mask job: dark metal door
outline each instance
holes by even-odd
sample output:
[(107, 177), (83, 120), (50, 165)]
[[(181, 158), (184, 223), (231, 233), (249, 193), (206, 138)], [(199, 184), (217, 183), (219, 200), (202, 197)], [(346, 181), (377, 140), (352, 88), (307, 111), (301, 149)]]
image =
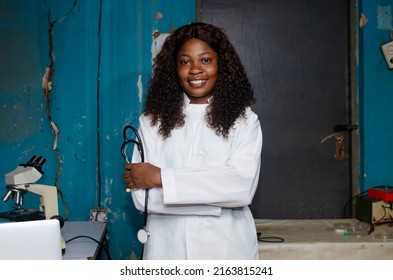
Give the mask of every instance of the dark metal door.
[(339, 0), (328, 1), (324, 0), (279, 0), (200, 0), (201, 8), (200, 20), (214, 24), (224, 29), (234, 44), (242, 60), (257, 94), (257, 103), (253, 108), (260, 117), (264, 136), (264, 142), (262, 154), (262, 165), (259, 186), (251, 208), (255, 218), (281, 218), (294, 219), (317, 218), (346, 218), (351, 212), (350, 207), (345, 208), (351, 197), (351, 154), (350, 133), (344, 129), (342, 133), (334, 130), (339, 125), (350, 124), (351, 112), (349, 61), (349, 1)]

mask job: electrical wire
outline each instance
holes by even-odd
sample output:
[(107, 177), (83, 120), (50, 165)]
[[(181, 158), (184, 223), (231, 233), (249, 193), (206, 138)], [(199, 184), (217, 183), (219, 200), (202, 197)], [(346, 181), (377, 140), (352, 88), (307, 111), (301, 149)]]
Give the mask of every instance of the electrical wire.
[(90, 236), (82, 235), (78, 236), (76, 236), (64, 242), (67, 243), (68, 243), (76, 239), (82, 238), (86, 238), (91, 240), (99, 244), (100, 248), (101, 248), (106, 252), (108, 259), (108, 260), (112, 260), (112, 258), (109, 251), (109, 248), (107, 240), (105, 241), (107, 242), (101, 242), (94, 238)]
[(285, 241), (285, 239), (280, 237), (274, 236), (262, 236), (262, 234), (261, 233), (257, 233), (257, 238), (259, 242), (272, 243), (281, 243)]
[(348, 212), (347, 214), (347, 209), (348, 207), (354, 199), (367, 193), (369, 191), (367, 190), (365, 191), (364, 191), (356, 195), (351, 197), (346, 203), (344, 206), (344, 213), (347, 217), (351, 217), (351, 216)]

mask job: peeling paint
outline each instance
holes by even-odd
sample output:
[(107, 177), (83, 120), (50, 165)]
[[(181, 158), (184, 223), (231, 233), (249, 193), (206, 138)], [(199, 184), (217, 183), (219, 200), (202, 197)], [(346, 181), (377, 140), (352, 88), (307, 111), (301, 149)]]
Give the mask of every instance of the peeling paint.
[(50, 123), (54, 133), (54, 137), (53, 148), (54, 151), (57, 150), (57, 143), (58, 139), (59, 131), (58, 127), (52, 119), (50, 122)]
[(22, 151), (21, 154), (23, 154), (23, 156), (21, 158), (25, 157), (27, 155), (31, 152), (36, 149), (36, 146), (32, 146), (34, 147), (31, 147), (31, 149)]
[(154, 65), (156, 55), (158, 54), (162, 47), (166, 39), (170, 34), (171, 33), (160, 33), (160, 32), (156, 30), (152, 32), (153, 39), (151, 48), (152, 58), (152, 65)]
[[(125, 119), (125, 122), (126, 124), (130, 124), (134, 122), (134, 117), (131, 115)], [(115, 129), (114, 133), (116, 134), (114, 135), (119, 135), (119, 130), (117, 129)]]
[(159, 20), (163, 19), (163, 14), (161, 12), (157, 12), (156, 15), (156, 19)]
[(140, 74), (138, 77), (137, 85), (138, 91), (138, 96), (140, 104), (142, 102), (143, 92), (142, 77)]
[(52, 81), (50, 75), (50, 67), (46, 67), (45, 72), (42, 78), (42, 88), (47, 91), (51, 91), (52, 89)]
[(359, 21), (359, 27), (362, 28), (367, 24), (368, 20), (363, 12), (362, 14), (361, 12), (361, 15)]
[(77, 123), (76, 123), (74, 127), (79, 130), (81, 130), (85, 128), (85, 125), (79, 122)]
[(117, 212), (112, 212), (112, 220), (111, 218), (112, 223), (114, 223), (118, 221), (119, 220), (119, 216), (121, 216), (119, 212), (119, 210), (115, 211)]
[(152, 35), (154, 39), (157, 39), (160, 35), (161, 33), (157, 31), (153, 32), (153, 35)]
[(112, 185), (114, 180), (112, 179), (114, 178), (106, 178), (106, 182), (105, 183), (106, 187), (105, 190), (106, 188), (106, 192), (107, 196), (109, 194), (111, 189), (110, 189)]
[(130, 260), (139, 260), (139, 258), (137, 258), (137, 256), (135, 252), (133, 251), (132, 251), (129, 257)]

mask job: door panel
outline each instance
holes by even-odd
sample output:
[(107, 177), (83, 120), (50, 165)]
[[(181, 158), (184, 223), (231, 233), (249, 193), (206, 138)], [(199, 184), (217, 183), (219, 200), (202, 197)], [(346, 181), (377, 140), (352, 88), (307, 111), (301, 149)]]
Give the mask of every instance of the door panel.
[(351, 157), (350, 132), (343, 132), (344, 140), (342, 147), (348, 156), (341, 160), (336, 158), (336, 139), (332, 136), (335, 125), (350, 124), (349, 58), (348, 54), (349, 44), (348, 24), (349, 20), (349, 8), (348, 1), (338, 0), (327, 1), (323, 0), (306, 1), (276, 0), (201, 0), (201, 21), (211, 23), (223, 28), (239, 53), (257, 95), (257, 102), (253, 108), (260, 118), (264, 136), (264, 142), (262, 154), (262, 167), (258, 189), (251, 208), (255, 218), (284, 218), (291, 219), (314, 218), (342, 218), (351, 214), (351, 209), (345, 206), (351, 197)]

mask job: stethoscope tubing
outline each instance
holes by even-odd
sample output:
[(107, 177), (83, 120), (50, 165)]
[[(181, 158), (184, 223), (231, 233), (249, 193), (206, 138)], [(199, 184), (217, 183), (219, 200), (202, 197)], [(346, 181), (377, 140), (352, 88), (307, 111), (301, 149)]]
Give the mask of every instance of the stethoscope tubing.
[[(137, 147), (141, 158), (141, 162), (144, 162), (144, 150), (142, 140), (136, 128), (130, 125), (124, 126), (123, 133), (124, 142), (121, 146), (121, 153), (123, 157), (126, 161), (127, 163), (131, 163), (126, 153), (127, 147), (130, 143), (134, 143)], [(144, 217), (144, 228), (139, 230), (137, 235), (138, 239), (143, 245), (141, 256), (141, 259), (143, 259), (144, 250), (144, 246), (148, 240), (150, 236), (150, 233), (146, 230), (147, 225), (148, 213), (148, 203), (149, 189), (145, 189), (145, 194)], [(128, 139), (127, 134), (127, 130), (130, 129), (134, 132), (137, 140), (132, 139)]]
[[(126, 151), (129, 144), (132, 143), (136, 144), (141, 157), (141, 162), (144, 162), (144, 150), (141, 138), (136, 128), (130, 125), (128, 125), (124, 127), (123, 132), (123, 137), (124, 141), (122, 145), (121, 146), (121, 151), (123, 158), (127, 161), (125, 162), (129, 163), (131, 162), (128, 158)], [(127, 134), (127, 130), (130, 129), (134, 132), (137, 140), (132, 139), (128, 139)]]

